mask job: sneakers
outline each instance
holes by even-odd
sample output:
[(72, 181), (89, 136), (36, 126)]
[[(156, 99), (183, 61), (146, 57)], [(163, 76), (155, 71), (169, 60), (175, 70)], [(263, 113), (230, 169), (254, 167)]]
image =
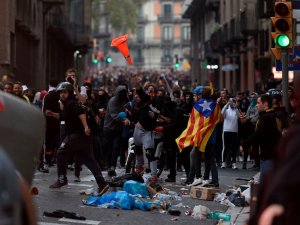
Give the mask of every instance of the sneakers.
[(226, 168), (226, 163), (224, 161), (221, 166), (221, 168)]
[(55, 183), (49, 186), (49, 188), (53, 189), (60, 188), (68, 184), (68, 182), (65, 178), (65, 180), (62, 180), (58, 179)]
[(202, 185), (204, 187), (212, 182), (209, 180), (203, 180)]
[(165, 179), (165, 182), (176, 182), (176, 177), (170, 176), (167, 177), (169, 178)]
[(80, 176), (76, 176), (75, 174), (74, 182), (81, 182)]
[(38, 172), (39, 171), (43, 173), (49, 173), (49, 169), (47, 165), (45, 164), (41, 166), (38, 168)]
[(237, 169), (238, 169), (235, 162), (234, 164), (233, 162), (232, 167), (232, 169), (236, 170)]
[(202, 179), (201, 178), (198, 178), (194, 179), (193, 183), (188, 186), (196, 186), (201, 184), (202, 183)]
[(215, 188), (219, 188), (219, 184), (217, 183), (212, 183), (214, 182), (210, 183), (209, 183), (205, 185), (202, 186), (204, 187)]
[(98, 188), (98, 196), (102, 196), (106, 191), (107, 193), (108, 188), (109, 190), (109, 185), (106, 183), (104, 184)]

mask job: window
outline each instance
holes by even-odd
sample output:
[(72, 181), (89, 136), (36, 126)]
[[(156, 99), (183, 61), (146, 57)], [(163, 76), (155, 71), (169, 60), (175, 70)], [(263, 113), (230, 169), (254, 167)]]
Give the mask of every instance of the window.
[(162, 35), (163, 41), (171, 41), (173, 38), (173, 31), (172, 26), (165, 26), (161, 29), (163, 29)]
[(138, 26), (137, 31), (137, 42), (144, 42), (144, 27), (142, 26)]
[(182, 30), (181, 39), (183, 41), (190, 41), (191, 39), (191, 28), (188, 26), (184, 26), (183, 28), (182, 26)]
[(165, 62), (169, 62), (169, 64), (172, 60), (172, 49), (170, 48), (164, 48), (163, 51), (162, 61)]
[(170, 4), (164, 4), (163, 7), (163, 16), (167, 18), (172, 18), (172, 5)]

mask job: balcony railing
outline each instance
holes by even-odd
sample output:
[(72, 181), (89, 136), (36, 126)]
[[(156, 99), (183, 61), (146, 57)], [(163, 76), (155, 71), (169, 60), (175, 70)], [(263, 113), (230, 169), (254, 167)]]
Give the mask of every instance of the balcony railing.
[(161, 23), (173, 23), (174, 21), (174, 16), (172, 15), (161, 15), (163, 16), (158, 16), (158, 21)]
[(241, 18), (240, 25), (241, 33), (246, 36), (253, 36), (257, 35), (258, 31), (258, 23), (256, 15), (255, 10), (251, 10), (247, 9), (247, 10), (241, 13)]
[(256, 4), (257, 18), (269, 18), (273, 16), (274, 16), (274, 6), (275, 0), (258, 0)]
[(88, 45), (90, 42), (91, 35), (91, 31), (90, 26), (84, 25), (80, 25), (72, 23), (60, 12), (53, 12), (48, 14), (47, 27), (52, 30), (51, 31), (59, 33), (60, 35), (64, 35), (73, 45), (79, 45), (77, 46), (84, 45)]

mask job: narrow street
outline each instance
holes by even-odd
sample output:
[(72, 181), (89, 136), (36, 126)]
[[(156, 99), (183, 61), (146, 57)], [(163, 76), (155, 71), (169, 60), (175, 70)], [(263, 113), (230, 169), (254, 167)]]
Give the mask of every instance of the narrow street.
[[(81, 174), (81, 182), (77, 183), (73, 182), (74, 175), (72, 171), (68, 171), (69, 183), (67, 186), (57, 190), (52, 190), (47, 187), (56, 180), (56, 168), (52, 167), (49, 174), (44, 174), (36, 171), (33, 183), (39, 190), (39, 194), (34, 197), (37, 207), (38, 221), (39, 225), (52, 225), (75, 224), (89, 224), (93, 225), (104, 224), (117, 225), (122, 224), (129, 224), (133, 225), (144, 224), (194, 224), (199, 224), (199, 221), (194, 219), (190, 216), (185, 216), (185, 211), (193, 209), (195, 205), (203, 205), (207, 207), (211, 210), (215, 210), (224, 212), (229, 208), (214, 201), (206, 201), (190, 198), (189, 193), (190, 187), (186, 187), (180, 184), (181, 179), (185, 179), (183, 171), (177, 174), (177, 183), (167, 183), (163, 182), (168, 172), (164, 171), (161, 177), (160, 182), (164, 188), (179, 192), (181, 188), (187, 188), (188, 195), (182, 197), (182, 202), (175, 202), (174, 204), (182, 203), (185, 206), (189, 206), (190, 208), (180, 207), (181, 215), (176, 222), (171, 220), (175, 217), (170, 215), (156, 211), (145, 212), (140, 210), (107, 209), (85, 206), (82, 202), (83, 199), (87, 199), (87, 196), (83, 196), (78, 193), (81, 191), (89, 188), (96, 187), (94, 179), (90, 172), (84, 168)], [(235, 185), (247, 184), (246, 181), (236, 180), (240, 178), (250, 179), (257, 171), (245, 170), (219, 169), (220, 189), (222, 191), (226, 190)], [(75, 212), (82, 216), (86, 217), (86, 221), (76, 220), (51, 218), (43, 216), (44, 211), (52, 212), (59, 209)], [(216, 224), (216, 221), (209, 219), (201, 222), (201, 224)], [(116, 173), (120, 175), (124, 173), (124, 169), (118, 169)], [(102, 173), (106, 176), (106, 171)]]

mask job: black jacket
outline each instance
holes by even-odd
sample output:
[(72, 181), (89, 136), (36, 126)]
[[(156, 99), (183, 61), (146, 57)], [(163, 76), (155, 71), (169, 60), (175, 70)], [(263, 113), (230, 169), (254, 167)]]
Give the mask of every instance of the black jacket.
[(255, 132), (244, 142), (243, 146), (245, 147), (249, 147), (253, 145), (254, 144), (259, 144), (260, 150), (260, 159), (263, 160), (268, 160), (274, 158), (274, 152), (281, 137), (281, 125), (280, 121), (276, 116), (275, 112), (272, 110), (267, 110), (269, 111), (261, 112), (260, 114), (258, 122), (257, 121)]

